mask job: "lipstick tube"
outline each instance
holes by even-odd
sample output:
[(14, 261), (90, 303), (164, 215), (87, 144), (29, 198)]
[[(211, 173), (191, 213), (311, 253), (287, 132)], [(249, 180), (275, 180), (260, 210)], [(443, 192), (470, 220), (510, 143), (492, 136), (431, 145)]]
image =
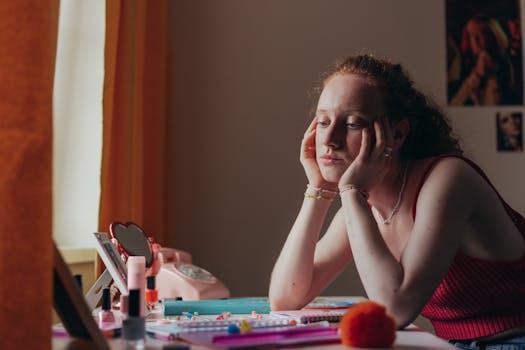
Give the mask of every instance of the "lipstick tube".
[(128, 278), (128, 290), (137, 289), (139, 290), (140, 298), (140, 316), (143, 317), (145, 316), (145, 286), (146, 282), (145, 271), (145, 256), (129, 256), (127, 260)]

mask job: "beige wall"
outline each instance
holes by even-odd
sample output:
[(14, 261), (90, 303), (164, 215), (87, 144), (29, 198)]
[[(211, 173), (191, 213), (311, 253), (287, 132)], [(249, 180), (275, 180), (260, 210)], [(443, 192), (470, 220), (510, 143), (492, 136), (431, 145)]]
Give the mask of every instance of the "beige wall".
[[(176, 131), (176, 185), (177, 207), (174, 214), (176, 246), (192, 252), (195, 263), (209, 269), (229, 286), (234, 296), (266, 295), (271, 269), (302, 201), (306, 180), (298, 160), (299, 144), (309, 120), (309, 110), (315, 101), (306, 94), (316, 83), (321, 72), (337, 58), (360, 51), (370, 51), (402, 61), (420, 87), (435, 97), (440, 104), (445, 105), (445, 1), (385, 0), (352, 1), (348, 0), (269, 0), (263, 1), (243, 0), (173, 1), (174, 63), (175, 92), (173, 97)], [(512, 205), (525, 213), (525, 187), (521, 183), (525, 173), (525, 154), (504, 155), (495, 153), (494, 108), (455, 108), (447, 110), (459, 132), (464, 135), (464, 145), (471, 156), (483, 166)], [(333, 295), (364, 294), (354, 272), (347, 272), (324, 293)]]

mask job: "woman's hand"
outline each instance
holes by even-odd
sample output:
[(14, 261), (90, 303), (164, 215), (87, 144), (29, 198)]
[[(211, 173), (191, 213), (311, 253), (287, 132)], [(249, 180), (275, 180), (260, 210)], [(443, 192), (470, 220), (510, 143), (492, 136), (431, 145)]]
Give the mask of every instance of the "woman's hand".
[(304, 169), (310, 185), (317, 188), (321, 188), (329, 190), (337, 190), (336, 183), (332, 183), (325, 180), (322, 175), (316, 158), (316, 145), (315, 143), (318, 118), (315, 116), (304, 135), (301, 145), (300, 161)]
[(490, 61), (490, 56), (485, 52), (487, 51), (482, 51), (478, 56), (477, 58), (475, 67), (473, 69), (474, 72), (481, 78), (485, 76), (487, 72), (487, 66), (489, 65)]
[(376, 119), (373, 125), (375, 129), (367, 128), (362, 129), (362, 136), (360, 150), (358, 155), (343, 174), (338, 185), (341, 190), (346, 185), (352, 185), (362, 190), (369, 191), (376, 185), (381, 182), (390, 169), (393, 149), (390, 147), (393, 143), (392, 130), (389, 122), (386, 117)]
[(493, 59), (486, 51), (482, 51), (479, 55), (477, 59), (476, 64), (473, 70), (477, 74), (481, 77), (486, 77), (487, 75), (496, 73), (498, 67), (497, 66)]

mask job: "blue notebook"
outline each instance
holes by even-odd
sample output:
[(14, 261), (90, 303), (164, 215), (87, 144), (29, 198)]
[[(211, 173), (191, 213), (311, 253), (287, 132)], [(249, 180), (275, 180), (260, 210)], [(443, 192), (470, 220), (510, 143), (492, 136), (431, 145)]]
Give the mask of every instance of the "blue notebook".
[(220, 314), (224, 312), (229, 312), (232, 314), (250, 314), (254, 311), (259, 314), (268, 314), (270, 311), (270, 306), (267, 298), (232, 298), (228, 299), (194, 300), (190, 301), (170, 299), (163, 299), (164, 309), (165, 316), (171, 316), (182, 315), (183, 312), (195, 313), (196, 312), (202, 315), (209, 315)]

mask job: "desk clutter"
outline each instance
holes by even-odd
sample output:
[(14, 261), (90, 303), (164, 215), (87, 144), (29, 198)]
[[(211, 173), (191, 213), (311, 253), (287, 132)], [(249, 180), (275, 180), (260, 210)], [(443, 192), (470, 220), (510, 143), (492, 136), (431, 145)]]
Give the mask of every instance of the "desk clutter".
[[(215, 348), (239, 348), (270, 345), (279, 346), (318, 343), (341, 343), (341, 331), (335, 323), (341, 321), (346, 312), (356, 304), (350, 301), (344, 310), (339, 306), (331, 309), (305, 308), (301, 310), (270, 312), (267, 298), (237, 298), (193, 301), (175, 300), (161, 300), (159, 304), (166, 304), (162, 310), (150, 309), (146, 301), (144, 317), (140, 317), (140, 308), (137, 303), (140, 298), (140, 291), (131, 288), (129, 298), (121, 298), (121, 303), (128, 303), (128, 308), (119, 303), (114, 304), (112, 310), (108, 308), (105, 295), (101, 308), (94, 310), (93, 314), (105, 337), (121, 337), (130, 345), (141, 347), (147, 337), (166, 342), (180, 341)], [(64, 330), (55, 325), (54, 335), (64, 335)], [(107, 295), (109, 290), (102, 292)]]
[[(395, 321), (386, 312), (385, 307), (374, 302), (364, 301), (357, 303), (352, 301), (331, 303), (323, 298), (318, 298), (300, 310), (274, 311), (259, 313), (255, 310), (248, 314), (246, 307), (255, 306), (265, 309), (266, 298), (239, 298), (208, 301), (193, 301), (188, 303), (177, 301), (177, 306), (190, 305), (203, 313), (183, 311), (184, 307), (172, 310), (160, 320), (146, 323), (146, 333), (155, 338), (165, 340), (180, 339), (192, 344), (196, 344), (214, 348), (238, 348), (262, 346), (286, 346), (317, 343), (342, 343), (347, 346), (374, 348), (387, 348), (393, 345), (396, 335)], [(218, 313), (221, 304), (230, 307), (235, 312), (225, 311)], [(318, 307), (321, 302), (324, 303), (322, 308)]]
[[(267, 298), (234, 298), (230, 299), (192, 301), (174, 300), (165, 300), (165, 314), (163, 319), (146, 323), (146, 333), (156, 339), (171, 340), (179, 339), (195, 344), (216, 348), (239, 348), (270, 345), (275, 346), (293, 345), (309, 343), (321, 343), (340, 342), (339, 328), (328, 321), (340, 321), (347, 309), (328, 310), (308, 309), (277, 312), (271, 312), (269, 306)], [(350, 302), (347, 308), (355, 304)]]
[[(108, 338), (121, 337), (128, 348), (144, 348), (146, 337), (167, 342), (179, 341), (177, 348), (187, 343), (215, 348), (230, 349), (263, 346), (285, 346), (315, 343), (342, 343), (350, 346), (387, 347), (392, 345), (395, 338), (395, 323), (385, 312), (385, 308), (372, 302), (359, 302), (337, 298), (317, 298), (300, 310), (288, 310), (272, 311), (266, 297), (242, 298), (229, 298), (229, 291), (210, 273), (191, 264), (191, 256), (180, 256), (170, 260), (167, 255), (176, 251), (163, 251), (148, 238), (140, 227), (132, 223), (123, 224), (113, 223), (110, 228), (112, 238), (103, 233), (95, 233), (97, 249), (109, 272), (102, 275), (85, 297), (102, 334)], [(68, 335), (62, 326), (54, 325), (53, 330), (55, 336)], [(95, 307), (101, 300), (101, 307)], [(114, 289), (109, 288), (112, 281)], [(162, 281), (160, 289), (158, 281)]]

